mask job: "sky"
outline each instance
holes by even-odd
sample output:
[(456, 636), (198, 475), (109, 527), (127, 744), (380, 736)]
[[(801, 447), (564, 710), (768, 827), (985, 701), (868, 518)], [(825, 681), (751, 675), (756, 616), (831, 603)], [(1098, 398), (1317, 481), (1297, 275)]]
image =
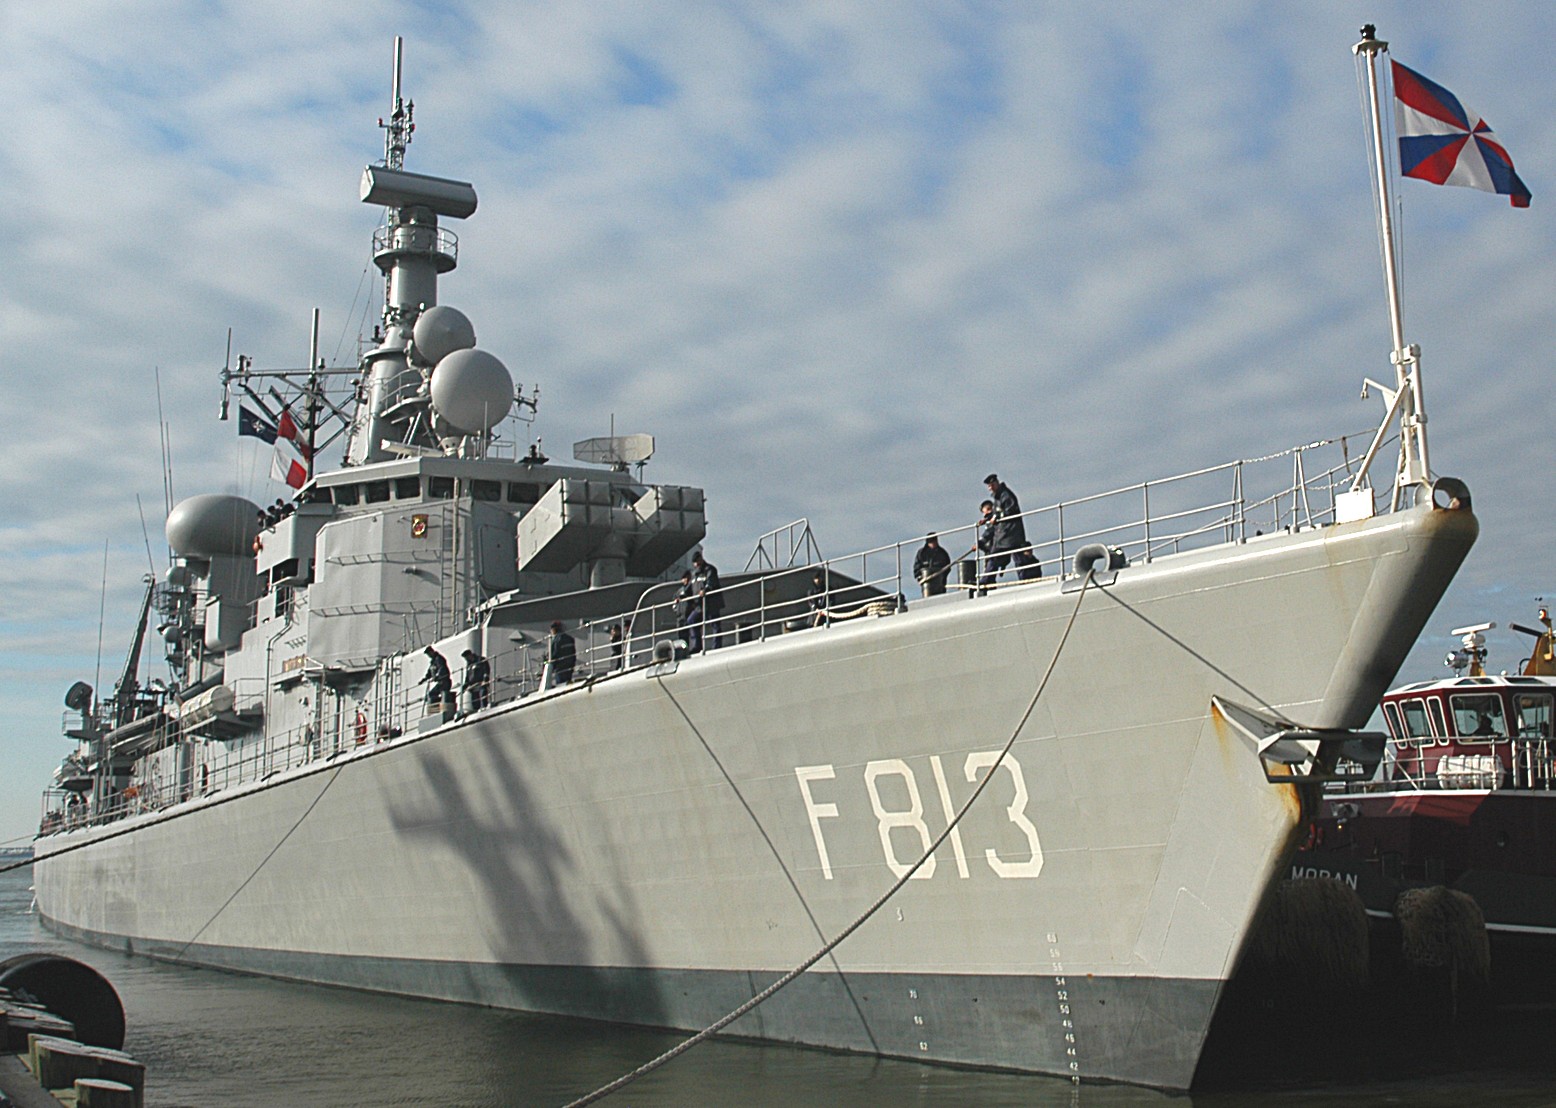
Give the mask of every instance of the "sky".
[[(994, 469), (1033, 507), (1375, 426), (1381, 401), (1359, 397), (1362, 378), (1390, 380), (1389, 334), (1353, 44), (1370, 21), (1398, 59), (1444, 85), (1490, 121), (1535, 197), (1526, 211), (1490, 194), (1405, 180), (1399, 188), (1406, 340), (1422, 346), (1433, 468), (1471, 485), (1483, 535), (1400, 677), (1438, 677), (1453, 626), (1533, 620), (1538, 597), (1556, 598), (1548, 507), (1551, 351), (1556, 348), (1556, 90), (1548, 79), (1556, 6), (1521, 3), (1046, 3), (873, 2), (490, 4), (380, 0), (0, 3), (0, 95), (8, 124), (0, 148), (0, 389), (7, 431), (0, 444), (0, 843), (31, 837), (42, 787), (71, 744), (60, 735), (66, 687), (82, 678), (108, 693), (124, 659), (147, 572), (166, 570), (164, 440), (174, 502), (203, 491), (275, 499), (266, 456), (216, 418), (228, 338), (262, 368), (305, 364), (314, 307), (330, 364), (351, 366), (381, 297), (369, 247), (380, 213), (356, 196), (362, 166), (382, 159), (395, 34), (405, 37), (405, 89), (418, 123), (405, 168), (473, 182), (481, 207), (456, 232), (460, 265), (439, 288), (523, 387), (541, 390), (536, 423), (513, 432), (565, 460), (572, 442), (615, 430), (656, 436), (647, 479), (707, 489), (711, 561), (739, 570), (760, 534), (805, 517), (827, 556), (887, 543), (968, 519)], [(1516, 666), (1529, 641), (1500, 629), (1490, 634), (1492, 669)]]

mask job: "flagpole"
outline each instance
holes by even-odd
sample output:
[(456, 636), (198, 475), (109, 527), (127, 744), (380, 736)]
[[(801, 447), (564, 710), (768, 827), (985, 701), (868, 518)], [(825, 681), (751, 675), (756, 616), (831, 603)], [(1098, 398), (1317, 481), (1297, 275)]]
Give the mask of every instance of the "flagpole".
[(1428, 487), (1431, 481), (1426, 438), (1426, 416), (1420, 376), (1419, 347), (1404, 341), (1401, 300), (1377, 64), (1380, 55), (1387, 52), (1388, 42), (1376, 38), (1374, 25), (1368, 24), (1361, 29), (1362, 40), (1353, 47), (1353, 53), (1365, 59), (1369, 97), (1372, 142), (1392, 343), (1391, 360), (1397, 370), (1394, 390), (1380, 387), (1389, 408), (1352, 487), (1360, 487), (1372, 459), (1385, 436), (1396, 410), (1400, 413), (1401, 427), (1400, 457), (1392, 498), (1396, 510), (1406, 487)]

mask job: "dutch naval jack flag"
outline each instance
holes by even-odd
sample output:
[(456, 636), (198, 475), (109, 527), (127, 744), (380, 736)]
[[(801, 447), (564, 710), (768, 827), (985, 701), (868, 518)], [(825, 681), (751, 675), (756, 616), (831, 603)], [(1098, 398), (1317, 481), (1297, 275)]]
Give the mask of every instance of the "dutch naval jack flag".
[(1477, 114), (1465, 107), (1450, 91), (1397, 62), (1392, 63), (1401, 174), (1440, 184), (1472, 187), (1509, 196), (1513, 207), (1529, 207), (1531, 194), (1514, 170), (1512, 160), (1493, 134), (1489, 125)]

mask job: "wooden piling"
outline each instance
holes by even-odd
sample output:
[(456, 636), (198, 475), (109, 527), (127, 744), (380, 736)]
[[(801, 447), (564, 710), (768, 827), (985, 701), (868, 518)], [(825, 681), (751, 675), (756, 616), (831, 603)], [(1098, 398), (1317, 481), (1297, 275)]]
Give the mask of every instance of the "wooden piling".
[(33, 1041), (31, 1050), (34, 1074), (41, 1085), (47, 1090), (71, 1089), (78, 1078), (98, 1076), (98, 1061), (92, 1054), (92, 1048), (79, 1043), (53, 1038), (38, 1038)]
[(77, 1108), (140, 1108), (135, 1091), (128, 1084), (104, 1078), (81, 1078), (74, 1082)]

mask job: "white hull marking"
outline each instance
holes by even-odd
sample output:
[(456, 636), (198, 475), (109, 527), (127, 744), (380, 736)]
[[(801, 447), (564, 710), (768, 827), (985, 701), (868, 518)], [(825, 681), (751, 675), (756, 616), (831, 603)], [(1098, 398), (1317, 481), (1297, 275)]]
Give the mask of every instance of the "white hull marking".
[[(917, 833), (921, 852), (928, 852), (935, 839), (925, 821), (922, 797), (914, 771), (904, 759), (870, 760), (863, 769), (863, 781), (875, 820), (886, 866), (898, 878), (909, 872), (914, 862), (900, 860), (892, 841), (892, 831), (905, 827)], [(1002, 879), (1031, 879), (1039, 876), (1043, 866), (1043, 853), (1036, 827), (1026, 815), (1029, 794), (1020, 762), (1008, 752), (1001, 761), (1000, 751), (969, 752), (963, 765), (966, 782), (977, 783), (981, 772), (1000, 764), (1010, 776), (1013, 795), (1005, 810), (1010, 823), (1020, 830), (1027, 843), (1030, 857), (1022, 862), (1003, 859), (992, 846), (982, 852), (992, 871)], [(825, 880), (833, 880), (833, 872), (821, 820), (841, 817), (838, 803), (818, 801), (811, 790), (812, 782), (837, 779), (834, 765), (795, 766), (795, 774)], [(929, 760), (947, 824), (954, 818), (954, 811), (940, 755), (930, 755)], [(901, 778), (909, 805), (904, 809), (889, 809), (883, 800), (878, 782), (883, 777)], [(960, 878), (967, 879), (970, 873), (959, 828), (952, 826), (950, 837)], [(912, 879), (931, 879), (936, 871), (937, 859), (931, 854)]]

